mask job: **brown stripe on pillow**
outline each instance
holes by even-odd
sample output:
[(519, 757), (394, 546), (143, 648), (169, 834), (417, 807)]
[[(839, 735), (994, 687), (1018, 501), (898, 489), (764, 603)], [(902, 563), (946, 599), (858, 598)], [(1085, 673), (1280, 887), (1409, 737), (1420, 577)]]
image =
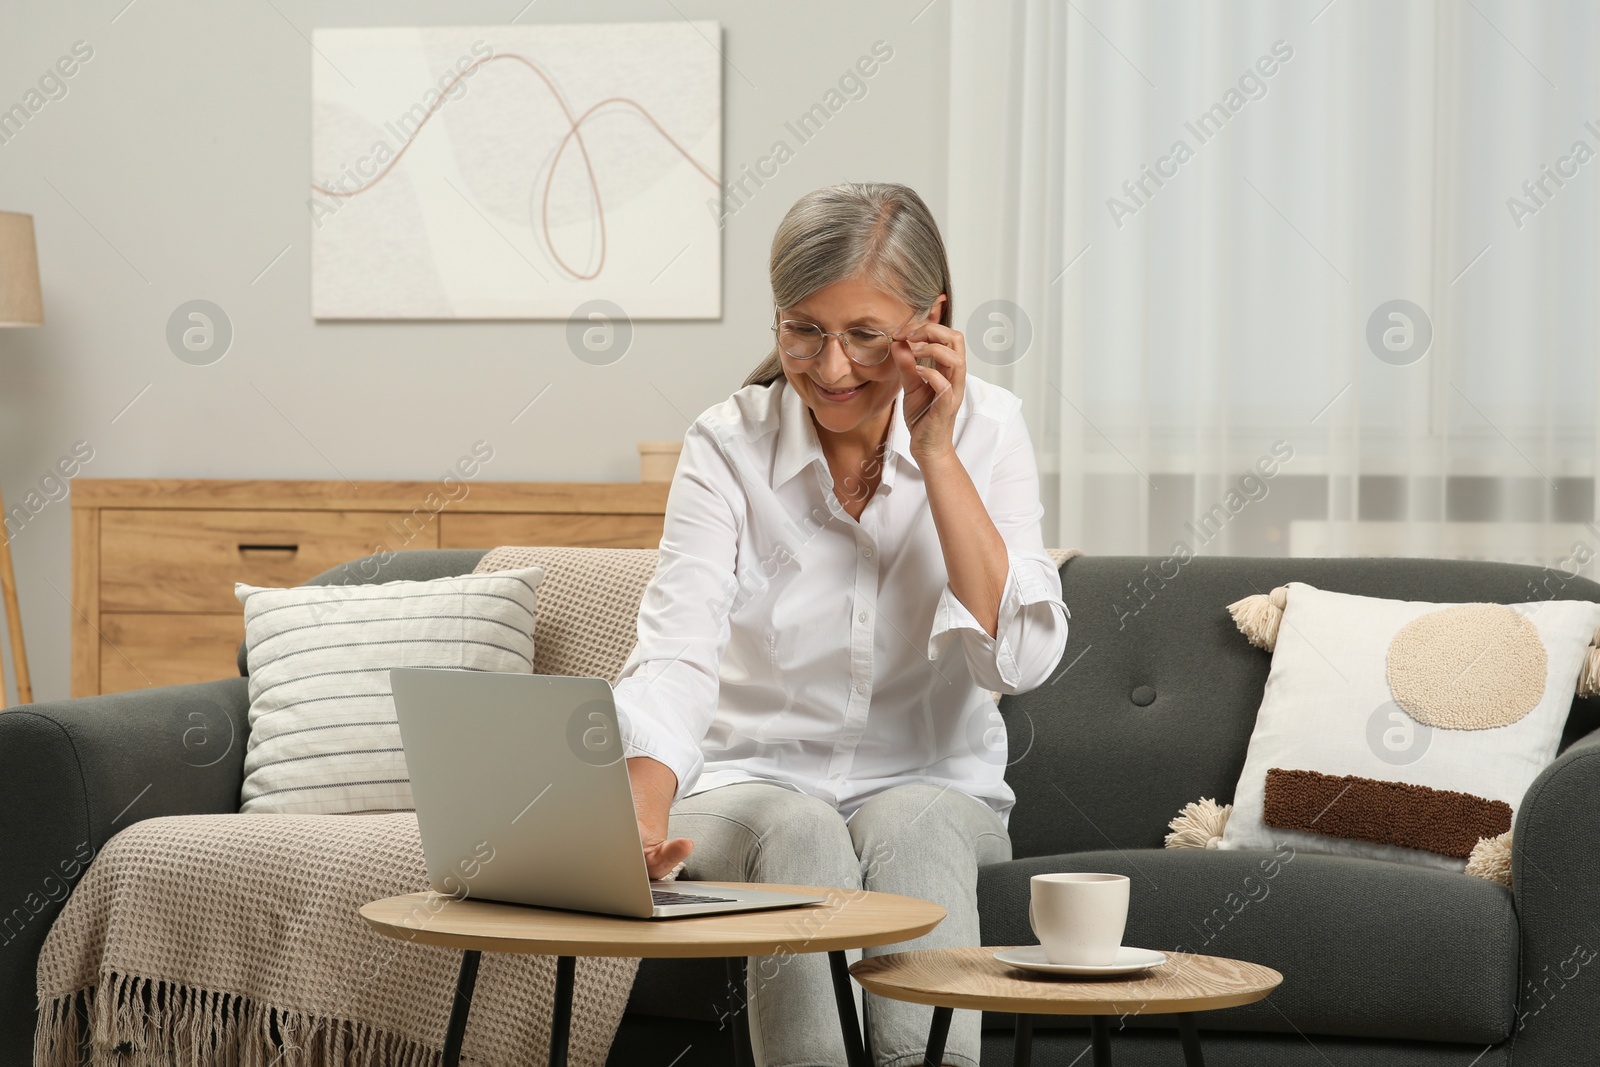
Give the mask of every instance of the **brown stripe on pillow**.
[(1509, 804), (1465, 793), (1352, 775), (1334, 776), (1313, 771), (1270, 768), (1266, 774), (1263, 821), (1270, 826), (1417, 849), (1465, 859), (1481, 837), (1493, 837), (1512, 828), (1512, 810)]

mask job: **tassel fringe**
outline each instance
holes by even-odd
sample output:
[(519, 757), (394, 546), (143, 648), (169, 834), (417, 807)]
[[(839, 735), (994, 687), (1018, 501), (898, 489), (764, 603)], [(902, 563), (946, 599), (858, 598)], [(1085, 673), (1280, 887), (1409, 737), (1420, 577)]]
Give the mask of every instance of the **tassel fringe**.
[(1238, 628), (1252, 645), (1270, 652), (1274, 650), (1287, 597), (1287, 586), (1278, 586), (1266, 594), (1250, 595), (1227, 606)]
[(146, 977), (105, 974), (97, 987), (87, 987), (41, 1004), (34, 1044), (34, 1067), (152, 1067), (175, 1064), (235, 1067), (438, 1067), (442, 1049), (352, 1020), (284, 1011), (229, 992), (192, 988)]
[(1577, 681), (1576, 694), (1581, 697), (1600, 696), (1600, 629), (1594, 634)]
[(1482, 837), (1474, 846), (1469, 856), (1465, 870), (1466, 874), (1496, 882), (1511, 888), (1512, 830), (1493, 837)]
[(1219, 806), (1213, 799), (1203, 798), (1197, 802), (1189, 802), (1168, 825), (1173, 832), (1165, 836), (1165, 847), (1171, 849), (1183, 848), (1204, 849), (1214, 849), (1219, 847), (1226, 824), (1233, 807), (1231, 804)]

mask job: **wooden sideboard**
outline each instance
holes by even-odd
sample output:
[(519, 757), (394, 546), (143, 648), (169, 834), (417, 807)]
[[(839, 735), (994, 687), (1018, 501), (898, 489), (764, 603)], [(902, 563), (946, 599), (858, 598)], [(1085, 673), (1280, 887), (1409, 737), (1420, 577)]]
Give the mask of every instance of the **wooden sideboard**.
[(72, 534), (71, 693), (78, 696), (236, 676), (236, 650), (244, 635), (242, 607), (233, 594), (234, 581), (265, 586), (292, 586), (356, 558), (378, 552), (441, 548), (490, 548), (505, 544), (656, 548), (661, 538), (668, 483), (532, 483), (457, 481), (324, 481), (77, 478), (71, 484)]

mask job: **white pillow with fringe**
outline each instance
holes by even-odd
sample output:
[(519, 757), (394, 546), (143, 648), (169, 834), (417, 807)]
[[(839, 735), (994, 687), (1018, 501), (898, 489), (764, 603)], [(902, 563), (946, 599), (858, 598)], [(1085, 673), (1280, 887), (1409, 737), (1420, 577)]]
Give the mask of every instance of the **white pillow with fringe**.
[[(1600, 604), (1581, 601), (1547, 601), (1512, 605), (1409, 602), (1336, 593), (1295, 582), (1269, 597), (1249, 598), (1230, 607), (1241, 629), (1273, 647), (1271, 668), (1233, 803), (1214, 848), (1267, 850), (1287, 843), (1304, 851), (1352, 855), (1462, 871), (1480, 842), (1506, 842), (1516, 809), (1537, 774), (1554, 759), (1579, 677), (1600, 619)], [(1212, 843), (1222, 812), (1188, 812), (1183, 839)]]

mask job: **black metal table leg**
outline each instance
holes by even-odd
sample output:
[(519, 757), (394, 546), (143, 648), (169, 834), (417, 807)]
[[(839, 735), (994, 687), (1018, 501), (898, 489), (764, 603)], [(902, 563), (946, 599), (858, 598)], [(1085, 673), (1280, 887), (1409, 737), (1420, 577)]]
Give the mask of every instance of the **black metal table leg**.
[(480, 961), (480, 951), (464, 949), (445, 1039), (442, 1060), (444, 1067), (458, 1067), (473, 992)]
[(1093, 1067), (1110, 1067), (1111, 1063), (1110, 1048), (1109, 1025), (1108, 1016), (1090, 1016), (1093, 1051)]
[(566, 1067), (571, 1015), (571, 1008), (575, 975), (575, 957), (559, 956), (556, 963), (554, 1002), (550, 1035), (549, 1067)]
[(734, 1012), (733, 1036), (735, 1067), (753, 1067), (753, 1050), (751, 1040), (749, 1013), (751, 1009), (747, 980), (748, 966), (746, 957), (729, 957), (725, 959), (730, 996), (737, 998), (737, 1006)]
[(1193, 1013), (1179, 1013), (1177, 1018), (1179, 1033), (1183, 1048), (1186, 1067), (1205, 1067)]
[(1033, 1018), (1031, 1014), (1018, 1013), (1015, 1017), (1013, 1067), (1029, 1067), (1031, 1061)]
[(851, 1067), (869, 1067), (866, 1055), (863, 1037), (857, 1014), (853, 989), (846, 956), (843, 951), (830, 951), (829, 955), (830, 967), (845, 1046), (847, 1062)]
[(938, 1006), (934, 1008), (924, 1063), (924, 1067), (941, 1067), (949, 1030), (951, 1025), (953, 1009), (943, 1006)]

